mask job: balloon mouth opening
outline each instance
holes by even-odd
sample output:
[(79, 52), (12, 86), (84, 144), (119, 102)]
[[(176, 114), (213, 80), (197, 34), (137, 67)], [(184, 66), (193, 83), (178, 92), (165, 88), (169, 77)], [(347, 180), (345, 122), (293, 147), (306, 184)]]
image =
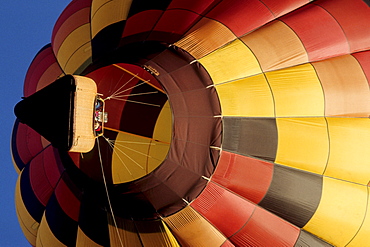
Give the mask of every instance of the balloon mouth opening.
[[(108, 183), (115, 184), (123, 184), (137, 180), (149, 174), (162, 164), (166, 158), (171, 144), (173, 125), (173, 119), (171, 107), (169, 103), (167, 95), (161, 84), (151, 75), (152, 73), (146, 68), (137, 67), (126, 64), (115, 64), (113, 65), (121, 74), (122, 79), (117, 82), (113, 89), (106, 92), (99, 97), (103, 99), (104, 112), (99, 112), (100, 115), (104, 114), (109, 117), (109, 121), (103, 115), (102, 118), (107, 121), (100, 121), (102, 128), (100, 132), (96, 132), (98, 138), (104, 142), (103, 146), (97, 144), (95, 148), (105, 149), (106, 143), (112, 148), (112, 156), (108, 160), (111, 164), (111, 176)], [(117, 108), (123, 108), (117, 112)]]
[[(107, 183), (114, 211), (122, 213), (118, 217), (133, 219), (154, 219), (170, 215), (184, 208), (203, 191), (217, 164), (221, 148), (222, 119), (218, 96), (208, 73), (192, 56), (177, 47), (167, 46), (159, 52), (148, 56), (133, 63), (113, 63), (85, 74), (96, 82), (98, 91), (104, 99), (105, 109), (109, 116), (108, 122), (104, 124), (104, 135), (98, 137), (94, 149), (74, 160), (75, 165), (86, 175), (95, 181)], [(103, 168), (103, 177), (99, 167)], [(106, 197), (103, 192), (102, 198)]]
[(84, 78), (92, 79), (97, 86), (97, 92), (93, 106), (93, 132), (95, 139), (95, 143), (89, 151), (74, 155), (70, 153), (76, 166), (86, 175), (95, 181), (100, 182), (104, 181), (108, 184), (113, 185), (128, 183), (140, 179), (155, 170), (165, 159), (170, 149), (173, 125), (172, 112), (167, 95), (161, 84), (146, 69), (139, 66), (122, 63), (105, 66), (87, 74)]

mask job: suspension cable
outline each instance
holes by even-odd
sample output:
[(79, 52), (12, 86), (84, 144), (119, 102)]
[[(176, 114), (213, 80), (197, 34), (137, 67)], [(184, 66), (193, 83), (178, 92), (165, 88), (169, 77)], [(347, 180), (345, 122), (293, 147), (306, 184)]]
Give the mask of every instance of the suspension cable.
[(101, 153), (100, 146), (98, 138), (96, 138), (98, 149), (98, 151), (100, 163), (103, 179), (104, 184), (107, 198), (110, 210), (113, 220), (114, 225), (116, 229), (116, 232), (118, 236), (121, 246), (124, 247), (123, 242), (120, 235), (118, 228), (118, 227), (114, 214), (110, 198), (107, 185), (104, 171), (103, 166)]

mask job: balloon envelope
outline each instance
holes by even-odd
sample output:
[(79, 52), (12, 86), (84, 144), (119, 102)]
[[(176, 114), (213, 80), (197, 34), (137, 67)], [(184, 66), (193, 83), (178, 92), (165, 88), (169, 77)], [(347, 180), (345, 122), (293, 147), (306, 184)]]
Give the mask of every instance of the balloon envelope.
[[(363, 0), (286, 0), (282, 1), (266, 0), (167, 0), (163, 1), (135, 0), (73, 0), (62, 13), (54, 27), (51, 43), (40, 50), (29, 67), (24, 84), (24, 97), (30, 97), (58, 79), (70, 74), (88, 78), (95, 82), (98, 94), (103, 98), (107, 117), (102, 136), (96, 137), (94, 149), (85, 153), (68, 152), (49, 141), (33, 128), (17, 119), (14, 126), (12, 140), (12, 154), (15, 167), (20, 174), (16, 189), (16, 206), (20, 224), (27, 239), (34, 246), (340, 246), (365, 246), (369, 241), (370, 224), (369, 207), (370, 154), (367, 149), (370, 144), (370, 26), (370, 8)], [(45, 114), (40, 121), (48, 121), (49, 115)], [(45, 98), (45, 105), (52, 104)]]

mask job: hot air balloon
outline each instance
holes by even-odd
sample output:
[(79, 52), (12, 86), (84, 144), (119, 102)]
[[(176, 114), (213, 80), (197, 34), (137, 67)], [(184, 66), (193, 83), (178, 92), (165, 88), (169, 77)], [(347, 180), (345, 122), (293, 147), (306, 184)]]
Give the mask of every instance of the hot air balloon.
[(312, 246), (368, 246), (370, 241), (370, 204), (369, 200), (370, 162), (370, 50), (370, 8), (364, 0), (162, 0), (74, 0), (64, 10), (55, 25), (50, 43), (38, 52), (31, 64), (25, 78), (23, 99), (15, 107), (16, 119), (13, 130), (11, 148), (15, 168), (19, 173), (15, 194), (18, 219), (25, 236), (32, 246)]

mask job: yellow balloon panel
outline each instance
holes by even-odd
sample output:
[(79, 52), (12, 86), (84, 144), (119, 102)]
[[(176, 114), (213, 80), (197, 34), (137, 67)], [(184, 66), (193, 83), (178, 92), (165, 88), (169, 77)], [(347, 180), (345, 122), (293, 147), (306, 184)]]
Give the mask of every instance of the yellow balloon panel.
[(153, 140), (150, 147), (149, 152), (150, 159), (148, 159), (148, 172), (150, 172), (157, 168), (165, 159), (168, 153), (172, 137), (172, 130), (173, 126), (172, 117), (172, 113), (169, 101), (167, 101), (163, 107), (158, 117), (153, 133)]
[[(364, 221), (359, 230), (354, 238), (347, 246), (353, 247), (362, 246), (366, 246), (369, 244), (370, 228), (370, 204), (368, 201), (367, 207), (366, 216)], [(370, 193), (369, 188), (368, 186), (368, 198), (370, 197)]]
[(367, 204), (367, 188), (364, 186), (331, 178), (324, 177), (323, 182), (322, 197), (319, 205), (315, 213), (311, 219), (303, 228), (303, 229), (312, 233), (336, 246), (345, 246), (356, 234), (362, 223), (366, 212)]
[(191, 28), (183, 38), (174, 44), (190, 53), (194, 58), (199, 59), (212, 52), (213, 51), (237, 38), (228, 28), (219, 22), (208, 18), (203, 18), (192, 28)]
[(92, 62), (91, 51), (91, 45), (92, 44), (88, 43), (78, 49), (69, 59), (64, 68), (64, 72), (71, 74), (78, 74), (83, 72)]
[(118, 134), (114, 143), (114, 149), (112, 159), (112, 177), (115, 184), (127, 182), (134, 180), (146, 175), (148, 173), (147, 162), (149, 158), (149, 148), (151, 144), (151, 139), (122, 132)]
[(325, 174), (327, 176), (334, 177), (349, 181), (366, 185), (370, 182), (370, 154), (369, 150), (370, 144), (370, 119), (366, 118), (327, 118), (329, 131), (330, 145), (330, 154), (327, 168)]
[(108, 224), (110, 240), (110, 246), (126, 246), (135, 247), (150, 246), (175, 247), (179, 247), (177, 241), (168, 228), (161, 220), (153, 221), (134, 221), (117, 217), (116, 217), (114, 223), (112, 216), (108, 215), (109, 224)]
[(21, 176), (19, 176), (16, 184), (15, 193), (15, 201), (16, 211), (19, 223), (24, 235), (31, 245), (36, 246), (36, 238), (39, 225), (28, 212), (24, 204), (21, 196), (20, 185), (20, 180)]
[(259, 117), (275, 117), (273, 98), (268, 84), (264, 75), (258, 75), (223, 84), (216, 85), (216, 87), (220, 102), (223, 116)]
[(153, 171), (155, 169), (164, 161), (167, 156), (170, 145), (169, 143), (164, 143), (153, 141), (150, 146), (149, 153), (149, 157), (147, 165), (147, 172), (149, 173)]
[(321, 82), (325, 95), (325, 112), (326, 116), (340, 115), (341, 116), (347, 116), (368, 117), (370, 114), (370, 95), (369, 84), (361, 66), (355, 58), (349, 55), (339, 57), (326, 60), (320, 62), (312, 63), (315, 69)]
[[(161, 135), (154, 135), (154, 138), (149, 138), (123, 132), (119, 132), (113, 144), (114, 146), (112, 158), (112, 176), (114, 184), (129, 182), (144, 176), (156, 169), (163, 161), (165, 159), (169, 149), (170, 143), (155, 139), (155, 137), (163, 138), (165, 139), (170, 137), (173, 129), (164, 127), (164, 126), (171, 127), (171, 118), (168, 119), (170, 113), (168, 107), (163, 114), (161, 113), (156, 125), (156, 128), (164, 128), (167, 133), (161, 133)], [(162, 127), (157, 127), (161, 124), (158, 122), (162, 123)], [(170, 123), (166, 122), (169, 119)]]
[(177, 242), (175, 238), (169, 230), (167, 226), (161, 220), (159, 221), (136, 221), (135, 224), (138, 231), (139, 232), (141, 241), (143, 246), (153, 246), (153, 247), (157, 246), (168, 247), (178, 247), (180, 246)]
[(234, 41), (206, 56), (200, 59), (199, 61), (206, 69), (210, 75), (215, 85), (216, 84), (239, 79), (245, 77), (256, 75), (262, 73), (261, 69), (256, 58), (248, 47), (238, 39)]
[(291, 28), (281, 21), (275, 21), (271, 23), (241, 38), (241, 39), (253, 52), (257, 58), (263, 70), (266, 71), (276, 70), (301, 64), (308, 62), (308, 56), (304, 47), (299, 38)]
[(79, 27), (69, 34), (64, 41), (60, 47), (56, 56), (59, 63), (63, 70), (67, 74), (72, 74), (89, 59), (91, 59), (92, 55), (91, 47), (90, 34), (90, 24), (86, 24)]
[(162, 109), (159, 115), (153, 132), (153, 139), (162, 142), (169, 144), (171, 142), (172, 136), (172, 127), (173, 129), (172, 122), (172, 113), (169, 101), (167, 101), (162, 108)]
[(94, 247), (102, 247), (102, 245), (100, 245), (91, 240), (90, 238), (86, 236), (86, 234), (82, 231), (80, 227), (78, 227), (77, 234), (76, 243), (76, 247), (81, 247), (85, 246)]
[(136, 230), (135, 226), (134, 221), (124, 219), (117, 217), (116, 216), (114, 222), (112, 216), (108, 214), (107, 216), (108, 220), (108, 228), (109, 232), (110, 244), (112, 246), (119, 246), (142, 247), (142, 245)]
[(167, 224), (181, 244), (185, 246), (210, 247), (208, 246), (221, 246), (226, 240), (225, 236), (224, 236), (210, 223), (192, 208), (189, 206), (180, 211), (168, 217), (164, 218), (165, 223)]
[(324, 116), (324, 98), (321, 85), (311, 64), (305, 64), (294, 67), (266, 73), (267, 79), (271, 87), (274, 97), (277, 117), (287, 117), (310, 116)]
[(112, 161), (112, 177), (115, 184), (128, 182), (139, 178), (144, 176), (149, 173), (147, 165), (147, 161), (151, 158), (149, 155), (149, 148), (152, 143), (151, 139), (122, 132), (117, 135), (114, 145)]
[(326, 166), (329, 153), (329, 142), (327, 130), (327, 124), (324, 118), (278, 118), (276, 119), (278, 131), (278, 145), (276, 158), (275, 162), (284, 165), (319, 174), (323, 174)]
[(96, 34), (104, 28), (114, 23), (118, 22), (122, 20), (126, 20), (133, 0), (124, 0), (126, 1), (118, 0), (93, 0), (91, 8), (92, 8), (91, 15), (91, 26), (92, 38), (94, 38)]

